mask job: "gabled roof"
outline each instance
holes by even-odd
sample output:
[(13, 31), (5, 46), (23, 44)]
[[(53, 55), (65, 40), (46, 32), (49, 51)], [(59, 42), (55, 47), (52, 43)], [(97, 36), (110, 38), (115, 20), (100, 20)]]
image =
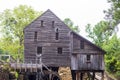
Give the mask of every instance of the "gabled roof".
[(72, 30), (70, 28), (58, 17), (49, 9), (48, 10), (44, 12), (44, 13), (34, 20), (24, 28), (24, 30), (28, 27), (38, 19), (47, 14), (47, 13), (51, 13), (49, 14), (55, 17), (60, 20), (63, 24), (71, 30), (71, 32), (84, 40), (90, 44), (94, 46), (98, 49), (104, 53), (107, 53), (105, 51), (91, 42), (83, 37)]
[[(46, 11), (34, 20), (23, 29), (25, 30), (27, 28), (33, 23), (37, 20), (41, 18), (43, 16), (47, 15), (48, 17), (47, 13), (50, 13), (50, 16), (54, 16), (54, 18), (56, 18), (62, 22), (66, 27), (67, 25), (58, 17), (49, 9)], [(71, 30), (69, 27), (68, 28)]]
[(104, 53), (106, 53), (106, 51), (94, 44), (80, 35), (73, 31), (71, 33), (75, 34), (77, 36), (87, 42), (95, 47), (99, 50), (103, 52)]

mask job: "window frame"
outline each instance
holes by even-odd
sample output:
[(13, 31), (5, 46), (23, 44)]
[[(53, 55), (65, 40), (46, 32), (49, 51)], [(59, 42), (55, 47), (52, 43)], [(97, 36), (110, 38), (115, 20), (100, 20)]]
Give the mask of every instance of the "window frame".
[(43, 54), (42, 53), (42, 47), (41, 46), (37, 46), (37, 55)]
[(43, 27), (43, 25), (44, 21), (42, 19), (41, 21), (41, 27)]
[(80, 49), (84, 49), (85, 48), (84, 41), (85, 40), (80, 40)]
[(34, 33), (34, 41), (37, 41), (38, 33), (36, 30)]
[(57, 28), (55, 32), (55, 40), (59, 40), (59, 29)]
[(63, 48), (62, 47), (58, 47), (57, 50), (57, 51), (58, 54), (62, 54), (63, 52)]
[(52, 21), (52, 26), (54, 29), (55, 24), (54, 26), (55, 22), (56, 21)]
[(86, 60), (89, 61), (91, 60), (91, 55), (89, 54), (86, 55)]

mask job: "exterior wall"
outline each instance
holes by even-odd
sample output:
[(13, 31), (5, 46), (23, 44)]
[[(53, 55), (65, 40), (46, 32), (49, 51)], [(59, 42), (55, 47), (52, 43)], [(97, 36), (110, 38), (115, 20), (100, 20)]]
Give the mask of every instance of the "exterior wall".
[[(46, 65), (52, 67), (67, 66), (71, 66), (71, 69), (74, 70), (104, 70), (104, 54), (102, 50), (101, 50), (90, 42), (80, 36), (73, 33), (64, 23), (49, 10), (43, 14), (43, 15), (39, 17), (30, 24), (24, 29), (24, 54), (25, 62), (28, 63), (38, 63), (37, 59), (39, 59), (40, 55), (37, 54), (37, 47), (42, 47), (42, 62)], [(60, 39), (56, 40), (56, 31), (58, 28), (59, 38)], [(61, 47), (62, 49), (62, 54), (58, 54), (58, 47)], [(81, 49), (81, 41), (85, 42), (84, 43), (84, 49)], [(90, 61), (87, 61), (87, 55), (90, 55)], [(35, 34), (37, 31), (37, 39), (35, 39)], [(41, 26), (42, 24), (41, 20), (42, 22), (43, 20), (43, 26)], [(54, 20), (54, 25), (52, 24), (53, 22)]]
[[(101, 52), (103, 52), (97, 48), (89, 42), (88, 42), (84, 39), (82, 37), (78, 37), (80, 36), (74, 34), (73, 37), (73, 54), (80, 53), (98, 53), (99, 54)], [(81, 49), (80, 44), (81, 44), (81, 40), (84, 41), (84, 49)]]
[[(58, 66), (70, 66), (70, 46), (69, 48), (70, 40), (70, 29), (57, 17), (50, 11), (48, 9), (48, 11), (44, 13), (44, 14), (34, 21), (28, 26), (24, 29), (24, 45), (25, 49), (24, 52), (25, 62), (35, 62), (35, 61), (37, 54), (37, 47), (40, 46), (42, 47), (42, 61), (45, 65), (57, 67)], [(59, 39), (57, 40), (56, 41), (55, 36), (56, 30), (58, 28), (59, 35)], [(62, 47), (63, 52), (62, 54), (58, 54), (57, 48), (59, 47)], [(37, 41), (34, 41), (34, 37), (36, 31), (37, 33)], [(41, 19), (43, 22), (43, 26), (41, 26)], [(54, 21), (54, 26), (52, 26), (52, 21)]]
[[(71, 56), (72, 56), (71, 59), (71, 66), (72, 70), (104, 70), (104, 53), (101, 52), (103, 51), (101, 51), (93, 45), (88, 42), (84, 39), (80, 37), (75, 34), (73, 34), (73, 41), (71, 45), (73, 46), (73, 50)], [(84, 41), (84, 49), (81, 49), (80, 44), (81, 40)], [(87, 58), (87, 55), (90, 55), (90, 59), (88, 62)]]
[(104, 70), (104, 68), (103, 65), (104, 67), (103, 62), (103, 55), (97, 54), (91, 54), (91, 58), (90, 61), (87, 61), (86, 54), (80, 54), (76, 55), (78, 56), (78, 65), (79, 63), (78, 68), (80, 70)]

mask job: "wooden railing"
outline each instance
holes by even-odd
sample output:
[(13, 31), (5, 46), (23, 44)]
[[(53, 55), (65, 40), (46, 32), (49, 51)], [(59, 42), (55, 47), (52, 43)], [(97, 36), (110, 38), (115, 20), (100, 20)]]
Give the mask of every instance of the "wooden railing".
[[(36, 72), (36, 80), (44, 80), (45, 77), (45, 80), (47, 79), (48, 80), (48, 79), (51, 80), (56, 80), (53, 78), (57, 78), (56, 77), (60, 80), (61, 80), (61, 79), (58, 73), (53, 71), (47, 67), (44, 63), (42, 63), (41, 55), (37, 56), (36, 59), (26, 59), (22, 62), (18, 60), (20, 59), (15, 60), (12, 56), (8, 55), (0, 55), (0, 61), (4, 61), (5, 62), (1, 64), (5, 64), (4, 63), (8, 64), (11, 69), (11, 70), (16, 71), (20, 73), (29, 72), (27, 73), (32, 72)], [(45, 69), (46, 70), (43, 70), (43, 66)], [(4, 77), (3, 74), (2, 77)]]
[[(42, 55), (38, 55), (35, 59), (29, 59), (31, 58), (27, 59), (26, 59), (22, 62), (20, 62), (18, 58), (16, 61), (11, 58), (13, 57), (10, 57), (10, 64), (11, 68), (20, 70), (20, 71), (24, 70), (26, 73), (27, 70), (31, 70), (29, 71), (34, 72), (35, 70), (35, 72), (39, 69), (41, 72), (43, 67), (47, 69), (45, 70), (52, 71), (43, 63), (42, 62)], [(13, 62), (14, 61), (16, 62)]]

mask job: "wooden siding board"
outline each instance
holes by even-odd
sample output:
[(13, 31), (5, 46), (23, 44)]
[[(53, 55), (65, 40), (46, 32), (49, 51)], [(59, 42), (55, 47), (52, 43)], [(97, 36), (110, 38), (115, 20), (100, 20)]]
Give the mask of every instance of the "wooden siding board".
[(81, 55), (79, 53), (78, 58), (78, 69), (76, 70), (103, 70), (102, 67), (102, 65), (99, 65), (102, 63), (99, 57), (101, 56), (99, 55), (91, 55), (91, 58), (90, 62), (87, 62), (86, 55), (85, 54)]
[[(42, 60), (45, 65), (52, 66), (71, 66), (72, 69), (75, 70), (103, 70), (104, 68), (104, 54), (101, 53), (105, 53), (100, 49), (86, 40), (80, 36), (76, 35), (72, 32), (71, 31), (55, 14), (50, 11), (48, 9), (48, 11), (43, 14), (43, 15), (39, 17), (34, 21), (27, 27), (24, 30), (24, 48), (25, 46), (24, 53), (25, 61), (29, 60), (29, 62), (32, 61), (35, 63), (36, 61), (35, 62), (37, 51), (37, 46), (41, 46), (43, 50), (42, 51)], [(55, 40), (55, 31), (58, 28), (59, 35), (59, 39), (57, 40)], [(91, 61), (89, 64), (86, 60), (86, 55), (89, 54), (91, 55)], [(58, 54), (57, 51), (58, 53), (57, 49), (58, 47), (62, 47), (63, 49), (62, 54)], [(80, 41), (83, 40), (84, 40), (84, 49), (80, 49)], [(37, 39), (35, 42), (34, 37), (34, 33), (37, 32)], [(43, 22), (43, 26), (41, 26), (41, 19)], [(52, 21), (54, 21), (54, 28), (52, 25)]]
[[(46, 64), (57, 66), (59, 65), (60, 67), (60, 65), (65, 66), (63, 65), (68, 66), (70, 66), (70, 49), (69, 42), (70, 44), (69, 37), (71, 36), (67, 34), (70, 32), (70, 29), (67, 27), (66, 26), (62, 21), (61, 23), (61, 20), (52, 13), (51, 12), (47, 12), (49, 13), (46, 13), (40, 17), (35, 21), (28, 26), (30, 27), (25, 28), (25, 34), (24, 32), (25, 36), (24, 38), (25, 51), (24, 49), (25, 55), (25, 59), (35, 59), (36, 57), (37, 50), (37, 46), (41, 46), (43, 50), (41, 51), (43, 52), (42, 55), (43, 55), (42, 57), (42, 61)], [(59, 40), (55, 40), (55, 29), (58, 28), (59, 30)], [(63, 49), (62, 53), (60, 56), (57, 52), (57, 47), (62, 47)], [(37, 41), (34, 41), (34, 33), (37, 32)], [(52, 27), (52, 21), (55, 21), (54, 27)], [(41, 19), (43, 22), (43, 27), (41, 27)]]

